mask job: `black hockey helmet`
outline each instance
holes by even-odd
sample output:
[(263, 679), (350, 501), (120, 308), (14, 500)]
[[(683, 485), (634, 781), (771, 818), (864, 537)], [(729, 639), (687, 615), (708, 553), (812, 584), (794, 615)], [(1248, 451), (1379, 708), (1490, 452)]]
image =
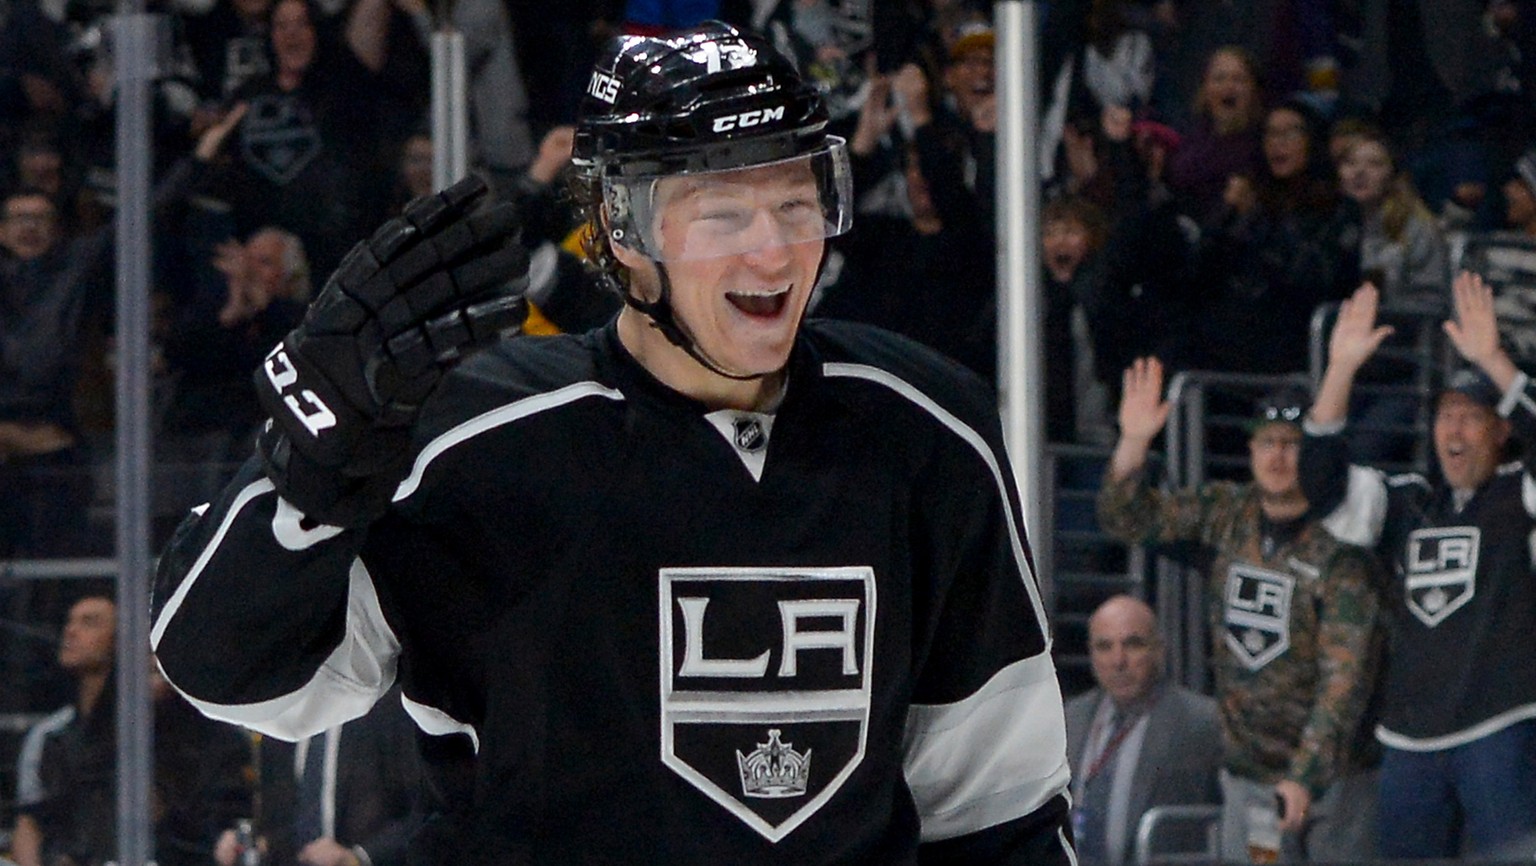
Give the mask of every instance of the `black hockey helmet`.
[(824, 145), (828, 116), (818, 89), (802, 80), (792, 63), (764, 39), (713, 20), (668, 37), (630, 36), (613, 39), (596, 63), (584, 97), (576, 130), (572, 161), (577, 170), (592, 175), (657, 175), (708, 171), (754, 165), (806, 154)]
[[(713, 372), (731, 379), (756, 379), (765, 374), (736, 374), (707, 359), (672, 309), (668, 263), (745, 254), (772, 247), (821, 242), (850, 228), (854, 194), (845, 140), (825, 133), (828, 117), (820, 90), (802, 80), (793, 63), (762, 38), (713, 20), (666, 37), (629, 36), (613, 39), (597, 60), (576, 123), (569, 182), (578, 211), (592, 226), (583, 246), (600, 279), (620, 294), (626, 304), (647, 316), (665, 337)], [(623, 249), (654, 261), (660, 285), (657, 297), (641, 297), (631, 286), (631, 270), (617, 251)]]
[(679, 175), (728, 177), (727, 172), (804, 160), (817, 180), (818, 216), (794, 225), (789, 241), (816, 240), (841, 234), (851, 226), (852, 186), (845, 141), (825, 133), (828, 115), (819, 89), (803, 80), (792, 63), (763, 38), (713, 20), (667, 37), (630, 36), (613, 39), (595, 64), (577, 122), (572, 157), (573, 171), (601, 195), (612, 240), (659, 261), (740, 252), (738, 247), (663, 250), (653, 231), (662, 202), (655, 183)]

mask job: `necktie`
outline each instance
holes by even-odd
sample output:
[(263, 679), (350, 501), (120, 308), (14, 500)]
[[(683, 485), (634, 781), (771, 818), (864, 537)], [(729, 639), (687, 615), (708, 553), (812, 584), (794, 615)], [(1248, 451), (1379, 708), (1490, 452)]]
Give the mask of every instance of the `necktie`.
[(1117, 709), (1112, 712), (1108, 726), (1111, 732), (1100, 752), (1087, 770), (1082, 791), (1082, 802), (1078, 805), (1079, 819), (1075, 828), (1078, 860), (1084, 864), (1107, 864), (1112, 862), (1106, 841), (1108, 825), (1107, 816), (1114, 775), (1113, 758), (1135, 720), (1134, 716), (1123, 714)]
[(309, 738), (301, 775), (297, 780), (297, 791), (294, 824), (294, 836), (296, 845), (300, 847), (325, 835), (323, 820), (324, 786), (324, 764), (328, 733), (323, 733)]

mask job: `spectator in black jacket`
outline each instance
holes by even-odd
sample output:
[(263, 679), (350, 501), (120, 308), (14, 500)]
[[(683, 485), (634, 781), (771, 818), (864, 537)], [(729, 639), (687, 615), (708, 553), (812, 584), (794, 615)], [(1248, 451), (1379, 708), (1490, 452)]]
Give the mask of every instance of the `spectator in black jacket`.
[(1200, 367), (1219, 370), (1261, 373), (1293, 373), (1307, 369), (1310, 320), (1318, 304), (1347, 297), (1359, 281), (1360, 230), (1358, 205), (1340, 195), (1332, 169), (1328, 166), (1320, 122), (1313, 111), (1300, 102), (1288, 101), (1269, 110), (1263, 124), (1263, 166), (1255, 177), (1234, 176), (1228, 182), (1221, 207), (1205, 229), (1200, 254), (1201, 284), (1208, 293), (1197, 316)]
[(104, 304), (109, 286), (108, 258), (110, 234), (99, 232), (66, 242), (58, 228), (58, 209), (50, 196), (37, 189), (18, 189), (0, 203), (0, 492), (0, 558), (77, 554), (91, 485), (81, 472), (86, 460), (73, 405), (86, 319)]

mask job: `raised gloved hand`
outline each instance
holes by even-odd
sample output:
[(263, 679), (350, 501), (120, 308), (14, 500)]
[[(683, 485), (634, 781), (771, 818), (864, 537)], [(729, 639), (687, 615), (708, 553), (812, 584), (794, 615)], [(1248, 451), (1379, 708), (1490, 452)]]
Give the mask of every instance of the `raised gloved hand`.
[(314, 521), (345, 527), (363, 527), (382, 515), (411, 465), (410, 434), (423, 403), (448, 370), (469, 353), (497, 339), (503, 330), (520, 325), (526, 314), (528, 254), (518, 239), (519, 219), (511, 205), (498, 204), (476, 209), (488, 188), (473, 175), (434, 195), (420, 198), (349, 252), (310, 306), (302, 323), (271, 351), (254, 377), (260, 400), (271, 421), (258, 439), (258, 451), (279, 493)]

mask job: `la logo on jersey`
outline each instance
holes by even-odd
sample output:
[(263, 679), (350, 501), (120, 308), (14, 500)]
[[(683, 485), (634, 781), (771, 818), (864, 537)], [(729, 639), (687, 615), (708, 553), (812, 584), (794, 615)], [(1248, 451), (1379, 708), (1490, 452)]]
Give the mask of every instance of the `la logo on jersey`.
[(1475, 597), (1475, 580), (1480, 544), (1480, 529), (1473, 526), (1415, 530), (1409, 534), (1405, 559), (1405, 592), (1408, 609), (1426, 626), (1433, 628)]
[(1296, 581), (1291, 575), (1239, 563), (1230, 567), (1226, 583), (1224, 603), (1225, 643), (1236, 659), (1250, 670), (1257, 671), (1289, 649), (1290, 610)]
[(663, 569), (660, 574), (661, 730), (663, 764), (773, 843), (780, 841), (830, 800), (864, 758), (870, 709), (876, 588), (871, 567), (805, 568), (721, 568)]

